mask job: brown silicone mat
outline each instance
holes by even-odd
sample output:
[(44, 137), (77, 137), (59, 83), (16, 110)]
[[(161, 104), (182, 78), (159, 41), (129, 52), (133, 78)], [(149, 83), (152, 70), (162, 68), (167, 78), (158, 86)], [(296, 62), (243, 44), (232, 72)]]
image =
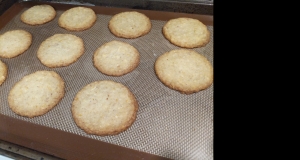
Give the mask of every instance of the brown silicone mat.
[[(33, 36), (32, 45), (28, 50), (19, 56), (11, 59), (0, 58), (8, 67), (8, 77), (4, 83), (0, 86), (0, 113), (4, 115), (32, 123), (56, 129), (101, 141), (152, 154), (174, 159), (202, 159), (209, 160), (213, 159), (213, 85), (207, 89), (190, 95), (185, 95), (170, 89), (162, 84), (156, 76), (154, 70), (154, 64), (157, 57), (162, 54), (168, 51), (179, 48), (170, 43), (166, 40), (162, 34), (162, 28), (166, 21), (156, 20), (151, 20), (152, 26), (150, 33), (142, 37), (135, 39), (128, 39), (118, 38), (111, 34), (107, 26), (112, 15), (97, 14), (97, 20), (94, 26), (86, 31), (78, 32), (71, 32), (59, 27), (57, 22), (59, 17), (63, 12), (62, 10), (57, 10), (56, 18), (52, 21), (46, 24), (38, 26), (30, 26), (25, 24), (20, 21), (20, 14), (28, 8), (24, 8), (10, 21), (0, 30), (0, 35), (9, 30), (22, 29), (29, 31)], [(99, 136), (87, 134), (77, 127), (72, 118), (71, 111), (71, 104), (75, 95), (81, 88), (90, 83), (99, 80), (112, 80), (126, 85), (132, 92), (138, 101), (139, 107), (137, 118), (133, 125), (126, 131), (114, 136)], [(39, 70), (50, 70), (55, 71), (62, 76), (65, 81), (66, 86), (65, 90), (66, 94), (59, 104), (45, 115), (30, 119), (16, 115), (8, 106), (7, 97), (11, 87), (24, 76)], [(120, 77), (107, 76), (101, 73), (93, 66), (92, 57), (95, 50), (103, 44), (112, 40), (118, 40), (128, 43), (137, 48), (140, 53), (140, 64), (135, 70), (128, 74)], [(67, 67), (57, 68), (49, 68), (41, 64), (36, 55), (37, 50), (40, 44), (47, 38), (57, 33), (67, 33), (76, 35), (80, 37), (84, 40), (85, 48), (85, 53), (73, 64)], [(211, 34), (211, 42), (204, 47), (193, 49), (206, 57), (213, 65), (213, 26), (207, 26)]]

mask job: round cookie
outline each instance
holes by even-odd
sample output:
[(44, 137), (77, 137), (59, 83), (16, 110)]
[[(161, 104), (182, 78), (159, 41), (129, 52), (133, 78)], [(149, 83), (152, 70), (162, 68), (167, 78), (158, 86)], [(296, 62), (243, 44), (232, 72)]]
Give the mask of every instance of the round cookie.
[(33, 6), (22, 13), (20, 18), (22, 22), (23, 22), (30, 25), (39, 25), (44, 24), (54, 19), (56, 15), (56, 11), (55, 10), (52, 6), (44, 4), (42, 5), (37, 5)]
[(176, 49), (165, 53), (158, 57), (155, 63), (155, 70), (156, 74), (162, 83), (163, 83), (170, 88), (178, 91), (185, 94), (189, 94), (194, 93), (207, 88), (212, 84), (213, 80), (213, 68), (210, 62), (203, 56), (195, 51), (186, 49)]
[(7, 58), (13, 58), (25, 52), (30, 46), (32, 42), (32, 35), (28, 32), (24, 30), (10, 30), (1, 35), (0, 36), (0, 57)]
[(88, 29), (93, 26), (96, 21), (97, 17), (95, 13), (92, 9), (85, 7), (74, 7), (70, 9), (69, 9), (62, 13), (62, 14), (59, 18), (58, 22), (59, 26), (67, 30), (72, 31), (82, 31)]
[(129, 44), (124, 42), (116, 41), (111, 41), (109, 42), (104, 44), (95, 51), (93, 59), (94, 66), (101, 72), (104, 74), (112, 76), (121, 76), (126, 74), (134, 70), (138, 65), (140, 60), (140, 56), (138, 50)]
[(7, 76), (7, 71), (8, 73), (7, 69), (7, 65), (0, 60), (0, 85), (2, 85), (2, 84), (5, 80)]
[(148, 33), (151, 29), (151, 22), (149, 18), (145, 15), (141, 13), (134, 11), (128, 11), (126, 12), (122, 12), (117, 14), (113, 16), (109, 22), (109, 24), (108, 26), (110, 30), (115, 36), (125, 38), (136, 38), (144, 35)]
[(13, 86), (9, 93), (8, 98), (9, 107), (13, 110), (12, 111), (21, 116), (32, 118), (33, 117), (42, 115), (46, 113), (58, 104), (63, 97), (65, 92), (64, 90), (65, 86), (64, 81), (56, 72), (52, 71), (37, 71), (33, 73), (25, 76)]
[(124, 131), (130, 127), (136, 119), (136, 115), (138, 110), (138, 105), (137, 101), (131, 91), (125, 86), (123, 84), (112, 81), (96, 81), (87, 85), (80, 90), (76, 95), (72, 103), (72, 107), (71, 109), (73, 118), (78, 127), (82, 129), (89, 134), (93, 134), (101, 136), (110, 135), (114, 135)]
[(209, 43), (210, 39), (210, 33), (206, 25), (203, 24), (203, 23), (196, 19), (190, 18), (175, 18), (177, 19), (172, 19), (167, 22), (163, 27), (163, 34), (167, 40), (169, 40), (171, 43), (180, 47), (187, 48), (191, 48), (202, 47)]
[(37, 52), (37, 56), (41, 63), (48, 67), (62, 67), (67, 66), (75, 62), (84, 52), (84, 43), (82, 39), (81, 38), (71, 34), (55, 34), (42, 42)]

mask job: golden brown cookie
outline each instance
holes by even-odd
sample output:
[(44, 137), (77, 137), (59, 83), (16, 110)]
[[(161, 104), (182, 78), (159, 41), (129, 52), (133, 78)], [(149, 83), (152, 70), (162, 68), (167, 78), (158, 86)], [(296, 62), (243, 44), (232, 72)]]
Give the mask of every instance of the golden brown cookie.
[(30, 46), (32, 42), (32, 35), (28, 32), (24, 30), (10, 30), (1, 35), (0, 36), (0, 57), (7, 58), (13, 58), (25, 52)]
[(124, 131), (130, 127), (134, 123), (138, 109), (138, 104), (135, 97), (127, 87), (120, 83), (112, 81), (96, 81), (87, 85), (80, 90), (76, 95), (73, 101), (71, 110), (73, 118), (78, 127), (79, 127), (89, 134), (93, 134), (101, 136), (110, 135), (114, 135)]
[(124, 42), (118, 41), (111, 41), (109, 42), (104, 44), (95, 51), (93, 59), (94, 66), (101, 72), (104, 74), (112, 76), (121, 76), (130, 72), (134, 70), (138, 65), (140, 60), (140, 56), (138, 50), (129, 44)]
[(210, 62), (204, 56), (200, 54), (195, 51), (186, 49), (179, 49), (173, 50), (165, 53), (158, 57), (155, 63), (155, 70), (156, 74), (163, 84), (164, 84), (170, 88), (178, 91), (185, 94), (189, 94), (194, 93), (207, 88), (212, 84), (213, 80), (213, 68)]
[(41, 63), (48, 67), (62, 67), (67, 66), (77, 61), (80, 56), (83, 55), (84, 51), (84, 43), (82, 39), (81, 38), (71, 34), (55, 34), (42, 42), (37, 52), (37, 56)]
[(145, 15), (141, 13), (134, 11), (128, 11), (126, 12), (122, 12), (117, 14), (113, 16), (109, 22), (109, 24), (108, 26), (110, 30), (115, 36), (125, 38), (136, 38), (144, 35), (151, 31), (151, 22), (149, 18)]
[(97, 19), (97, 17), (95, 13), (91, 8), (83, 7), (74, 7), (70, 9), (69, 9), (62, 13), (62, 14), (59, 18), (58, 22), (59, 26), (67, 30), (72, 31), (82, 31), (88, 29), (93, 26)]
[(7, 69), (7, 65), (3, 62), (0, 60), (0, 85), (2, 85), (2, 84), (5, 80), (7, 76), (8, 70)]
[(42, 5), (36, 5), (31, 7), (22, 13), (20, 18), (22, 22), (23, 22), (30, 25), (39, 25), (44, 24), (54, 19), (56, 15), (56, 11), (55, 10), (51, 5), (44, 4)]
[(206, 25), (203, 24), (203, 23), (196, 19), (190, 18), (175, 18), (177, 19), (172, 19), (167, 22), (163, 27), (163, 34), (167, 40), (169, 40), (171, 43), (180, 47), (187, 48), (191, 48), (202, 47), (209, 43), (210, 39), (210, 33)]
[(37, 71), (25, 76), (13, 86), (9, 93), (8, 98), (9, 107), (13, 110), (12, 111), (19, 115), (31, 118), (33, 117), (42, 115), (46, 113), (58, 104), (63, 97), (65, 92), (65, 87), (64, 80), (60, 76), (60, 75), (53, 71)]

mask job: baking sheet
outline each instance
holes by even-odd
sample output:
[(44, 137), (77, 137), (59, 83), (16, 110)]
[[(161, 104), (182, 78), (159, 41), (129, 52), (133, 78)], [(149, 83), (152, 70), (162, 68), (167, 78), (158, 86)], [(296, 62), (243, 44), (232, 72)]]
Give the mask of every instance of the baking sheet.
[[(107, 26), (110, 19), (111, 15), (97, 13), (97, 20), (94, 26), (86, 31), (78, 32), (71, 32), (59, 27), (57, 21), (63, 10), (57, 10), (56, 18), (52, 21), (46, 24), (38, 26), (30, 26), (25, 24), (20, 21), (20, 14), (28, 8), (24, 8), (10, 21), (0, 30), (0, 34), (12, 29), (23, 29), (29, 31), (33, 36), (32, 46), (25, 52), (19, 56), (11, 59), (0, 58), (5, 63), (8, 65), (8, 77), (4, 83), (0, 86), (0, 113), (13, 118), (67, 132), (136, 150), (161, 156), (173, 159), (213, 159), (213, 85), (207, 89), (191, 95), (185, 95), (170, 89), (162, 84), (156, 76), (154, 70), (154, 64), (157, 57), (162, 54), (171, 50), (181, 48), (175, 46), (167, 41), (162, 34), (162, 28), (166, 21), (156, 20), (151, 20), (152, 26), (150, 33), (142, 37), (135, 39), (128, 39), (118, 38), (111, 34)], [(72, 118), (71, 111), (71, 104), (75, 95), (81, 88), (90, 83), (99, 80), (112, 80), (126, 85), (132, 92), (138, 101), (139, 107), (137, 118), (133, 125), (127, 130), (118, 135), (101, 137), (102, 136), (89, 135), (77, 127)], [(24, 76), (38, 70), (52, 70), (60, 74), (65, 81), (66, 87), (66, 92), (65, 96), (58, 105), (46, 114), (32, 119), (19, 116), (10, 110), (7, 100), (8, 93), (12, 86)], [(118, 40), (128, 43), (137, 48), (140, 53), (140, 63), (138, 67), (130, 73), (120, 77), (107, 76), (101, 73), (93, 66), (92, 57), (95, 50), (103, 44), (112, 40)], [(41, 64), (36, 55), (37, 50), (40, 44), (47, 38), (57, 33), (67, 33), (76, 35), (80, 37), (84, 40), (85, 48), (85, 53), (73, 64), (67, 67), (57, 68), (49, 68)], [(211, 40), (205, 47), (193, 49), (206, 57), (213, 65), (213, 26), (207, 26), (211, 34)]]

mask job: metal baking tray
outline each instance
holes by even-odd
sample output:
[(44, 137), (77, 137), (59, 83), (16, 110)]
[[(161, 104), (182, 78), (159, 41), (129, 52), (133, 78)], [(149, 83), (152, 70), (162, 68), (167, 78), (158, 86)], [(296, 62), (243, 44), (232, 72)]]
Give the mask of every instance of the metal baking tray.
[[(0, 87), (0, 139), (65, 159), (194, 159), (213, 160), (213, 85), (207, 89), (190, 95), (182, 94), (163, 85), (156, 76), (154, 70), (154, 64), (157, 57), (165, 52), (179, 48), (165, 39), (162, 33), (162, 28), (168, 19), (180, 17), (189, 17), (198, 19), (208, 26), (211, 36), (210, 42), (204, 47), (192, 49), (203, 55), (213, 64), (213, 16), (148, 10), (121, 8), (97, 6), (85, 6), (93, 9), (97, 15), (97, 21), (90, 29), (80, 32), (68, 31), (58, 26), (58, 17), (68, 9), (79, 5), (69, 4), (38, 2), (17, 2), (0, 16), (0, 34), (13, 29), (23, 29), (29, 31), (33, 36), (32, 44), (28, 50), (17, 57), (10, 59), (0, 58), (8, 67), (8, 77)], [(111, 136), (99, 136), (87, 134), (75, 125), (71, 113), (71, 103), (76, 93), (85, 85), (98, 80), (112, 80), (126, 85), (136, 97), (139, 107), (136, 121), (129, 129), (117, 135)], [(35, 118), (28, 118), (16, 115), (8, 106), (7, 97), (12, 86), (24, 76), (38, 70), (54, 70), (65, 80), (66, 88), (66, 94), (59, 104), (46, 114)], [(112, 40), (118, 40), (128, 43), (137, 48), (140, 53), (140, 65), (130, 73), (120, 77), (107, 76), (99, 72), (92, 64), (92, 57), (95, 50), (103, 44)], [(39, 45), (47, 38), (56, 33), (67, 33), (76, 35), (82, 38), (85, 44), (85, 53), (72, 65), (59, 68), (49, 68), (41, 64), (36, 55)], [(109, 32), (108, 22), (115, 13), (133, 10), (146, 14), (151, 19), (152, 29), (147, 35), (134, 39), (125, 39), (116, 37)], [(20, 21), (20, 14), (30, 7), (39, 4), (51, 4), (57, 12), (55, 19), (48, 23), (37, 26), (29, 26)]]

